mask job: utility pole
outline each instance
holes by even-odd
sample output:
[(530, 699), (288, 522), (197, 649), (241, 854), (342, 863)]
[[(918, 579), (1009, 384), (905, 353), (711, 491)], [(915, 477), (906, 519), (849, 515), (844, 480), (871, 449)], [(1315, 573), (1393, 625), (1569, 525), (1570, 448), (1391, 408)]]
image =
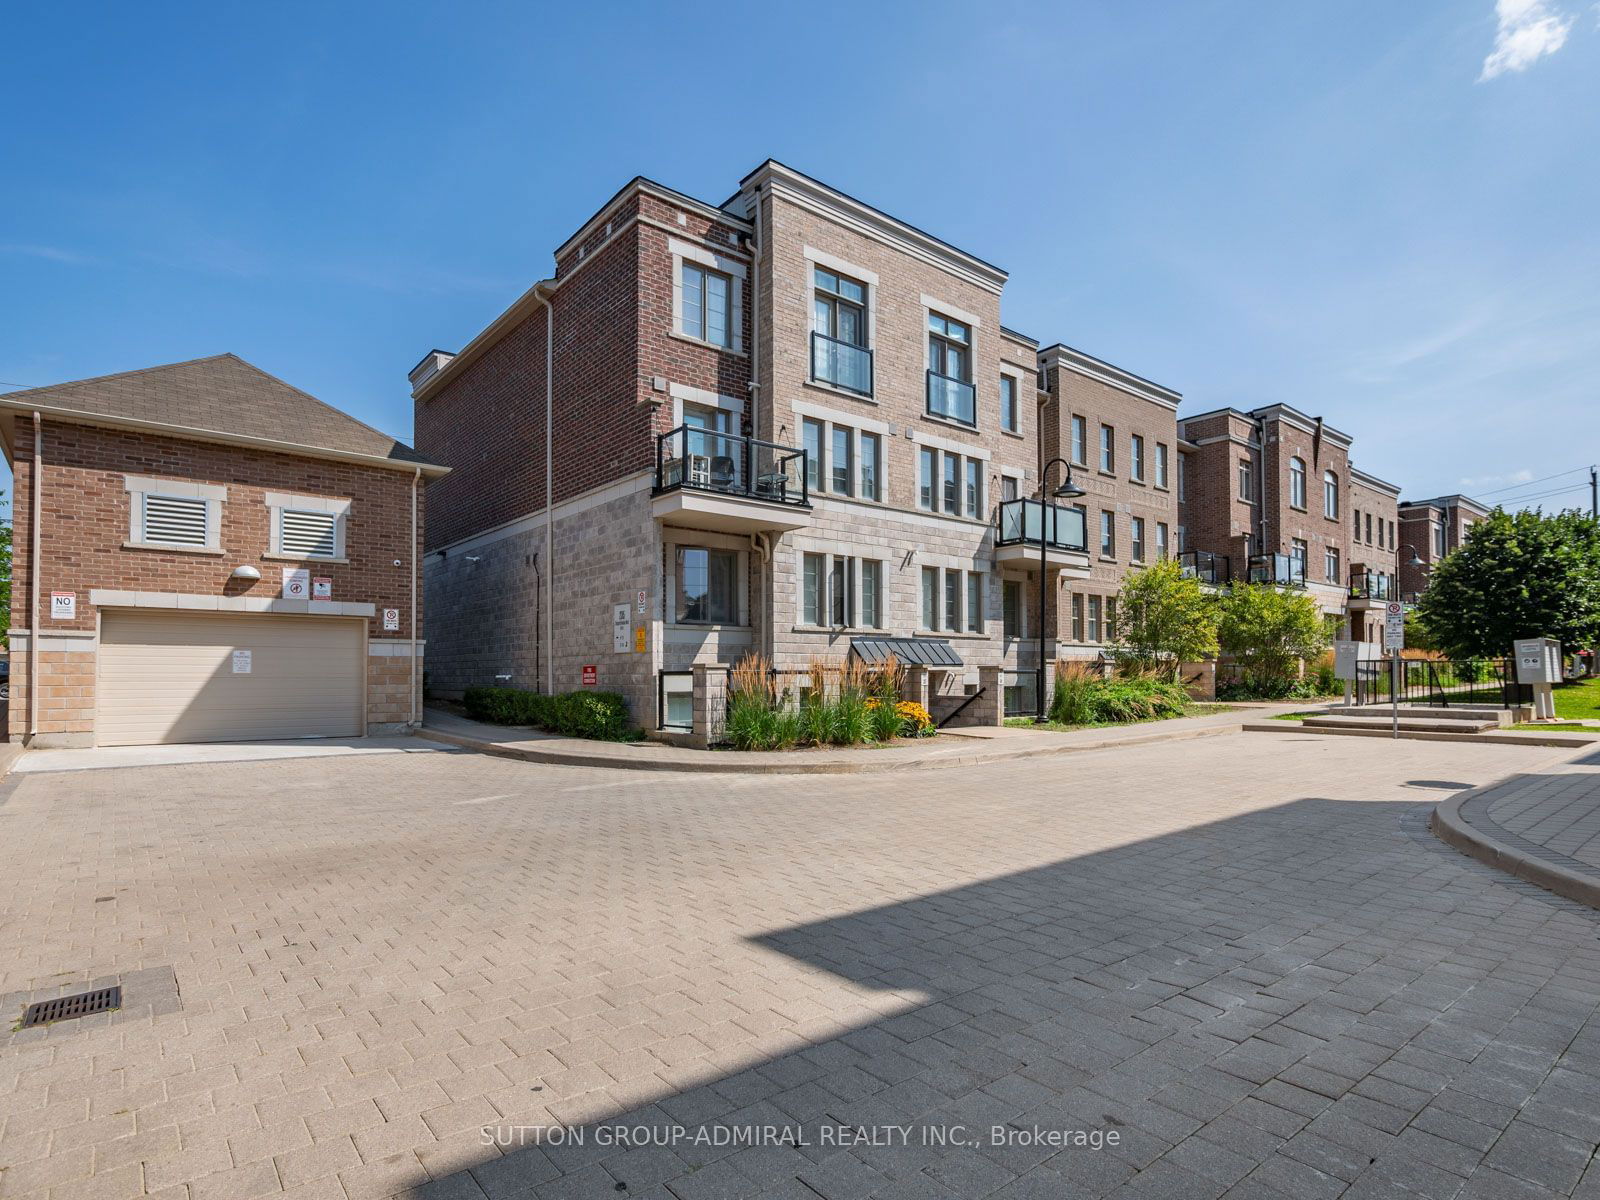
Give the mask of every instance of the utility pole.
[(1591, 516), (1600, 520), (1600, 476), (1597, 476), (1597, 467), (1592, 465), (1590, 471), (1591, 503)]

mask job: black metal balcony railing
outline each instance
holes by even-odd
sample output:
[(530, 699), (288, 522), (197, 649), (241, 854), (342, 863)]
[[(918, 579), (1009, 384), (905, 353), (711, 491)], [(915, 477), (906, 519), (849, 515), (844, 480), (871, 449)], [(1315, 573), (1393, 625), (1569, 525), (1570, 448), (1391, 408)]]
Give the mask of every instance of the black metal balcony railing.
[(1042, 531), (1048, 548), (1079, 552), (1087, 551), (1086, 520), (1083, 510), (1045, 503), (1031, 499), (1017, 499), (1002, 502), (999, 507), (996, 544), (1000, 546), (1019, 544), (1039, 546)]
[(804, 507), (809, 507), (805, 450), (736, 435), (690, 426), (680, 426), (658, 437), (655, 488), (657, 493), (683, 488), (740, 496)]
[(1253, 584), (1302, 587), (1306, 586), (1306, 573), (1304, 561), (1287, 554), (1252, 555), (1248, 564), (1248, 580)]
[(1184, 577), (1193, 578), (1206, 585), (1219, 586), (1227, 584), (1231, 579), (1231, 565), (1227, 556), (1204, 550), (1190, 550), (1179, 553), (1178, 560)]
[(974, 384), (927, 370), (927, 410), (930, 414), (943, 417), (970, 425), (975, 425), (975, 389)]
[(1378, 572), (1352, 572), (1350, 579), (1350, 597), (1356, 599), (1379, 600), (1388, 600), (1395, 597), (1398, 592), (1396, 580), (1392, 576)]
[(811, 369), (813, 379), (859, 394), (869, 396), (873, 394), (873, 353), (868, 349), (813, 331), (811, 335)]

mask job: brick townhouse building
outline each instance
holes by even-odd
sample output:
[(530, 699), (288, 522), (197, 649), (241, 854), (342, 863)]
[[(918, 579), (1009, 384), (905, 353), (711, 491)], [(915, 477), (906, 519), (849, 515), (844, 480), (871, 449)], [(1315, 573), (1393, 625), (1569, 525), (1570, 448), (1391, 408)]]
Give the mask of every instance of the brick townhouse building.
[(231, 354), (0, 395), (0, 442), (15, 474), (9, 725), (10, 739), (38, 746), (116, 745), (357, 735), (401, 731), (419, 722), (422, 639), (417, 595), (423, 485), (444, 472), (410, 449)]
[(1177, 553), (1180, 519), (1177, 494), (1179, 451), (1177, 412), (1181, 394), (1070, 347), (1056, 343), (1038, 355), (1044, 399), (1041, 444), (1044, 462), (1059, 458), (1072, 465), (1074, 481), (1087, 494), (1073, 503), (1088, 531), (1089, 577), (1062, 580), (1060, 608), (1055, 615), (1059, 659), (1093, 659), (1103, 655), (1115, 624), (1117, 595), (1129, 570)]
[(1181, 418), (1179, 507), (1184, 564), (1206, 583), (1221, 586), (1235, 579), (1305, 588), (1339, 636), (1371, 641), (1381, 638), (1381, 605), (1396, 589), (1396, 508), (1400, 488), (1352, 465), (1351, 436), (1283, 403), (1248, 411), (1225, 408)]
[[(1037, 342), (1000, 324), (1004, 270), (800, 173), (768, 160), (716, 206), (639, 178), (628, 184), (555, 251), (555, 269), (456, 354), (433, 350), (412, 372), (418, 450), (454, 469), (431, 489), (425, 577), (430, 609), (430, 684), (444, 694), (495, 681), (559, 691), (590, 685), (624, 692), (641, 724), (681, 727), (688, 711), (689, 669), (761, 652), (786, 671), (853, 653), (872, 661), (887, 653), (926, 670), (930, 703), (947, 713), (981, 689), (993, 720), (1001, 673), (1036, 663), (1040, 537), (1045, 539), (1047, 594), (1092, 574), (1081, 511), (1037, 501), (1041, 361)], [(1060, 348), (1051, 359), (1080, 374), (1094, 361)]]
[(1401, 591), (1409, 597), (1419, 594), (1426, 589), (1430, 574), (1437, 562), (1462, 544), (1472, 526), (1490, 515), (1490, 508), (1463, 495), (1453, 494), (1423, 500), (1407, 501), (1398, 506), (1401, 557), (1399, 570)]

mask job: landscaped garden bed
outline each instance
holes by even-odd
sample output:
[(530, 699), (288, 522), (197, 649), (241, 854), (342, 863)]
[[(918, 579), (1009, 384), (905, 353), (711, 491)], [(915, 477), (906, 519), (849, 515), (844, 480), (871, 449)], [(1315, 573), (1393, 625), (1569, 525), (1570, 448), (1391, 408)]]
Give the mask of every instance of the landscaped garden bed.
[(778, 675), (763, 656), (751, 654), (734, 667), (729, 676), (724, 739), (735, 751), (788, 750), (800, 747), (856, 746), (886, 745), (900, 739), (932, 736), (936, 732), (931, 716), (922, 704), (901, 699), (902, 671), (893, 658), (873, 668), (853, 659), (835, 665), (815, 658), (806, 672), (786, 677)]

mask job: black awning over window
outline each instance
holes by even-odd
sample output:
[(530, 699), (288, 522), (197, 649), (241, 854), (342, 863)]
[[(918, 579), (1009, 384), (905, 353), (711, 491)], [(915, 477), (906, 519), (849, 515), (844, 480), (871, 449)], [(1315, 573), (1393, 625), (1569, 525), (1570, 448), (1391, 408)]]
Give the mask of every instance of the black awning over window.
[(961, 668), (963, 663), (948, 641), (941, 639), (907, 638), (867, 638), (852, 638), (851, 653), (868, 665), (877, 665), (886, 661), (891, 655), (902, 664), (944, 668)]

